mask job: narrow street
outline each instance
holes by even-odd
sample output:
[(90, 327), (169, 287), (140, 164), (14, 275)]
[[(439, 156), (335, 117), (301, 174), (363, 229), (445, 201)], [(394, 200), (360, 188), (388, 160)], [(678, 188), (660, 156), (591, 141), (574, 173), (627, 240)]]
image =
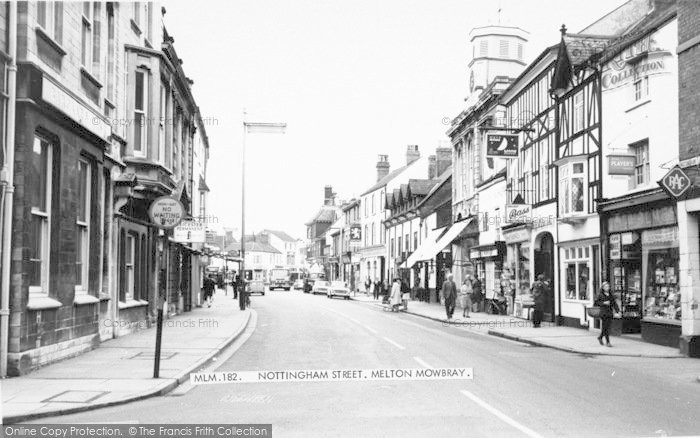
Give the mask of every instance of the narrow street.
[[(217, 371), (298, 370), (353, 368), (376, 369), (440, 367), (473, 367), (474, 380), (355, 382), (299, 382), (208, 385), (191, 387), (188, 382), (168, 395), (80, 414), (41, 419), (40, 423), (154, 423), (171, 424), (194, 423), (272, 423), (274, 436), (472, 436), (495, 437), (528, 436), (635, 436), (696, 435), (700, 433), (700, 384), (696, 359), (644, 359), (583, 356), (525, 345), (493, 336), (408, 315), (384, 312), (377, 305), (309, 295), (298, 291), (275, 291), (252, 298), (252, 307), (257, 313), (257, 324), (249, 339), (227, 360), (218, 364)], [(218, 294), (216, 300), (232, 299)]]

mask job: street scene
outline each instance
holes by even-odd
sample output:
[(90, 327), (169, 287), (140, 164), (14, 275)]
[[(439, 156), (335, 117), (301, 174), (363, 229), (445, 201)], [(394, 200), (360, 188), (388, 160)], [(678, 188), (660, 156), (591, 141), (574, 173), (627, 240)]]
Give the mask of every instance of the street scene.
[(590, 0), (298, 1), (167, 1), (159, 2), (0, 2), (0, 243), (0, 409), (2, 436), (67, 437), (445, 437), (700, 437), (700, 0)]

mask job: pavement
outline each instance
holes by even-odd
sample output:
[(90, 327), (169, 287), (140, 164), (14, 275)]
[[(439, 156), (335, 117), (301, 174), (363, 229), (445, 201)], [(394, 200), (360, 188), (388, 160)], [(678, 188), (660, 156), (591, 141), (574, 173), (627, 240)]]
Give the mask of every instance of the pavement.
[[(612, 348), (600, 345), (596, 338), (599, 332), (561, 326), (557, 326), (553, 323), (543, 322), (540, 328), (534, 328), (529, 321), (516, 317), (472, 312), (469, 319), (461, 317), (461, 308), (457, 308), (453, 319), (447, 323), (444, 306), (434, 303), (410, 301), (406, 313), (447, 324), (483, 331), (491, 335), (543, 347), (580, 354), (611, 356), (657, 358), (682, 358), (678, 348), (657, 345), (642, 341), (640, 335), (627, 335), (611, 337)], [(381, 300), (375, 300), (370, 296), (358, 294), (351, 299), (381, 306)]]
[[(491, 336), (486, 331), (453, 324), (445, 324), (403, 313), (384, 312), (379, 306), (288, 291), (272, 291), (263, 297), (252, 297), (256, 328), (229, 358), (227, 349), (211, 367), (218, 372), (301, 370), (370, 370), (388, 373), (397, 370), (464, 367), (473, 369), (473, 380), (450, 379), (426, 381), (401, 379), (334, 381), (321, 382), (304, 379), (247, 383), (237, 382), (197, 385), (187, 382), (168, 394), (118, 406), (33, 421), (40, 424), (112, 423), (176, 425), (183, 424), (272, 424), (273, 434), (279, 437), (424, 437), (428, 436), (513, 437), (614, 437), (699, 436), (700, 386), (697, 382), (698, 360), (689, 358), (665, 359), (578, 355)], [(246, 333), (233, 344), (244, 341)]]
[(217, 354), (233, 342), (246, 329), (251, 317), (251, 310), (239, 311), (237, 300), (233, 300), (231, 292), (226, 297), (222, 290), (217, 290), (212, 308), (204, 307), (164, 320), (159, 378), (153, 378), (156, 326), (103, 342), (98, 348), (79, 356), (46, 366), (27, 375), (0, 380), (3, 424), (10, 424), (49, 416), (80, 412), (121, 404), (167, 393), (189, 379), (189, 374), (216, 359)]

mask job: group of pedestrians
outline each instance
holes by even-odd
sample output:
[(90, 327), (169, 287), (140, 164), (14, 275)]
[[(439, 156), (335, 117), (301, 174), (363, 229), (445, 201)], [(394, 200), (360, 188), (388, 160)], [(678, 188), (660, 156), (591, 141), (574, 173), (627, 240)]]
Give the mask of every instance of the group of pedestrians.
[(467, 275), (459, 291), (455, 282), (453, 274), (449, 273), (441, 289), (441, 296), (444, 301), (447, 316), (447, 320), (452, 319), (458, 299), (460, 305), (463, 309), (463, 318), (469, 318), (472, 311), (483, 311), (484, 296), (481, 282), (476, 275)]
[[(202, 287), (203, 299), (209, 309), (212, 305), (214, 300), (214, 294), (217, 287), (225, 291), (226, 296), (227, 294), (227, 283), (220, 277), (216, 280), (210, 275), (205, 275)], [(238, 299), (238, 292), (241, 287), (241, 280), (239, 275), (236, 275), (234, 280), (231, 283), (233, 290), (233, 298), (234, 300)]]

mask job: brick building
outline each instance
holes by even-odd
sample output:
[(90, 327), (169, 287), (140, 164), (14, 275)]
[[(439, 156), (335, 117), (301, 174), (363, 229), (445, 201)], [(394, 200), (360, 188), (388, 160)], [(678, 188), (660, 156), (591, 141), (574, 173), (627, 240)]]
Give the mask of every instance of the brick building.
[[(82, 2), (19, 2), (16, 6), (17, 79), (16, 118), (14, 150), (14, 191), (11, 242), (3, 241), (2, 252), (11, 251), (10, 275), (9, 308), (8, 346), (3, 355), (8, 375), (19, 375), (56, 360), (74, 356), (95, 347), (101, 341), (130, 332), (154, 321), (157, 293), (167, 296), (170, 313), (189, 310), (198, 300), (200, 263), (196, 249), (158, 237), (158, 230), (151, 225), (147, 214), (151, 201), (160, 195), (178, 196), (189, 214), (204, 212), (206, 192), (205, 174), (208, 143), (204, 125), (171, 38), (161, 25), (163, 10), (154, 3)], [(7, 5), (0, 6), (0, 24), (8, 26)], [(2, 59), (11, 59), (14, 54), (3, 52)]]
[(680, 348), (683, 353), (695, 357), (700, 357), (700, 275), (700, 143), (700, 73), (700, 2), (693, 0), (678, 0), (678, 46), (676, 51), (678, 55), (679, 79), (679, 163), (692, 180), (692, 185), (685, 199), (679, 199), (677, 211), (679, 228), (680, 275), (682, 316)]

